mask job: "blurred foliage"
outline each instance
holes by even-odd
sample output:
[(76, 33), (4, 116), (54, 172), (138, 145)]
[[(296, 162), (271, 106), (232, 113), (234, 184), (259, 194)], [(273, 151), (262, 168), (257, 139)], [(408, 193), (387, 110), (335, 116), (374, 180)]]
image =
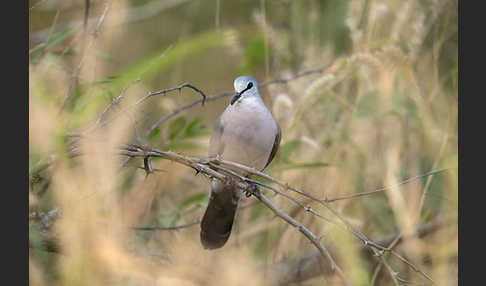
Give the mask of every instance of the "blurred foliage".
[(263, 66), (265, 58), (265, 43), (263, 35), (258, 35), (248, 42), (245, 47), (244, 57), (244, 61), (240, 67), (240, 73), (245, 74), (250, 74), (255, 72), (258, 68)]
[[(33, 51), (30, 57), (30, 60), (33, 64), (37, 63), (45, 52), (45, 51), (54, 46), (61, 43), (75, 32), (78, 30), (77, 28), (69, 27), (55, 33), (51, 36), (43, 43), (41, 45), (39, 48)], [(72, 55), (72, 53), (67, 53), (72, 50), (67, 50), (58, 56)]]
[[(29, 205), (31, 213), (61, 207), (63, 215), (49, 232), (58, 235), (65, 256), (50, 252), (47, 233), (34, 217), (29, 220), (30, 278), (31, 285), (147, 285), (178, 285), (188, 281), (194, 284), (266, 284), (266, 279), (249, 266), (263, 264), (265, 268), (284, 259), (303, 257), (316, 249), (294, 228), (278, 220), (271, 211), (251, 198), (243, 198), (229, 242), (221, 251), (204, 252), (200, 246), (198, 226), (167, 232), (133, 232), (131, 226), (173, 226), (200, 220), (208, 201), (209, 180), (180, 164), (160, 159), (151, 160), (157, 171), (146, 177), (139, 159), (113, 158), (115, 145), (136, 142), (190, 156), (205, 157), (213, 123), (228, 103), (228, 97), (196, 106), (175, 115), (152, 130), (144, 141), (143, 135), (162, 117), (201, 97), (196, 92), (186, 89), (152, 97), (137, 106), (132, 105), (149, 92), (172, 87), (188, 81), (210, 96), (232, 91), (234, 77), (249, 73), (261, 81), (283, 78), (336, 61), (325, 73), (316, 73), (282, 84), (273, 84), (260, 88), (263, 99), (280, 123), (283, 138), (278, 153), (265, 172), (317, 196), (331, 198), (375, 190), (433, 170), (448, 168), (443, 172), (392, 188), (385, 193), (335, 202), (333, 206), (369, 237), (377, 239), (415, 223), (420, 224), (438, 217), (457, 214), (457, 177), (458, 37), (456, 1), (419, 0), (415, 1), (324, 0), (294, 1), (237, 0), (175, 1), (142, 0), (91, 2), (88, 31), (83, 35), (84, 0), (30, 0), (29, 5)], [(369, 285), (377, 261), (366, 261), (354, 251), (358, 240), (268, 190), (262, 190), (283, 210), (304, 224), (336, 249), (333, 253), (356, 285)], [(432, 277), (438, 285), (457, 285), (457, 224), (424, 238), (412, 240), (396, 248)], [(393, 260), (392, 266), (400, 275), (417, 284), (423, 282), (413, 270)], [(333, 216), (324, 207), (296, 196), (324, 216)], [(95, 38), (93, 32), (105, 8), (108, 3), (110, 8)], [(384, 269), (374, 285), (387, 285), (391, 283)], [(216, 275), (205, 268), (209, 260), (221, 272)], [(320, 277), (301, 283), (305, 285), (322, 285)], [(84, 141), (74, 135), (93, 128)], [(67, 155), (74, 149), (82, 151), (82, 156), (71, 158)], [(53, 166), (46, 166), (54, 153), (58, 161)], [(334, 284), (334, 277), (326, 277), (326, 283)], [(271, 184), (268, 180), (256, 178), (260, 182)], [(166, 256), (176, 258), (166, 263)], [(424, 192), (423, 208), (419, 209)]]
[(207, 136), (210, 134), (208, 126), (203, 122), (203, 118), (200, 116), (188, 123), (186, 119), (181, 116), (171, 121), (168, 126), (168, 131), (167, 140), (163, 140), (165, 136), (161, 136), (160, 131), (160, 127), (155, 128), (149, 135), (148, 138), (149, 142), (157, 143), (167, 141), (163, 148), (167, 150), (181, 151), (187, 149), (189, 150), (194, 149), (199, 149), (202, 147), (197, 144), (192, 142), (191, 139)]

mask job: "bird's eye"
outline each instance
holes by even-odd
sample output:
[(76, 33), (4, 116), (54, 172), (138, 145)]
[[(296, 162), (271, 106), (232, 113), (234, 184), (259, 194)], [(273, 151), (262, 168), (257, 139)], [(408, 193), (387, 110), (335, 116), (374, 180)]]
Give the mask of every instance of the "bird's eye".
[(249, 89), (253, 87), (253, 83), (251, 81), (249, 84), (248, 82), (247, 89)]

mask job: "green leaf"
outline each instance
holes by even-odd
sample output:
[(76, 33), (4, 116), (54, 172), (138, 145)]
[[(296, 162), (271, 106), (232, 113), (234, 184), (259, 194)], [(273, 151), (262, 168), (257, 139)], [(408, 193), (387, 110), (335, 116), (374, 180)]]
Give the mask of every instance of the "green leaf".
[(119, 78), (121, 76), (116, 75), (115, 76), (111, 76), (105, 77), (101, 79), (98, 81), (94, 82), (94, 84), (101, 84), (110, 83)]
[(48, 48), (57, 44), (61, 42), (77, 30), (77, 27), (69, 27), (65, 29), (55, 33), (51, 36), (50, 36), (45, 45), (44, 48)]
[(294, 163), (282, 166), (274, 169), (275, 171), (279, 171), (293, 169), (298, 169), (313, 168), (328, 167), (329, 165), (328, 163), (320, 162), (314, 162), (312, 163)]
[(156, 51), (127, 69), (110, 87), (108, 90), (104, 90), (99, 92), (111, 94), (119, 94), (122, 89), (139, 80), (148, 81), (166, 71), (175, 64), (179, 63), (192, 57), (203, 53), (209, 49), (220, 47), (224, 44), (225, 29), (222, 30), (206, 32), (195, 35), (191, 35), (191, 37), (180, 39), (177, 43), (172, 46), (166, 47)]
[(31, 55), (31, 60), (35, 62), (35, 61), (39, 60), (41, 55), (49, 48), (56, 45), (64, 40), (72, 34), (79, 28), (76, 27), (69, 27), (65, 29), (55, 33), (49, 37), (45, 43), (44, 42), (43, 46), (34, 51)]
[(207, 135), (209, 134), (208, 130), (207, 125), (203, 124), (202, 123), (203, 118), (199, 116), (195, 119), (189, 123), (185, 130), (184, 137), (187, 138), (192, 138)]
[(63, 56), (73, 56), (77, 54), (77, 53), (74, 49), (70, 48), (68, 48), (61, 51), (53, 51), (52, 54), (58, 57)]
[(169, 140), (174, 140), (177, 136), (184, 128), (186, 124), (186, 121), (184, 117), (178, 117), (176, 120), (172, 121), (170, 125), (169, 126)]

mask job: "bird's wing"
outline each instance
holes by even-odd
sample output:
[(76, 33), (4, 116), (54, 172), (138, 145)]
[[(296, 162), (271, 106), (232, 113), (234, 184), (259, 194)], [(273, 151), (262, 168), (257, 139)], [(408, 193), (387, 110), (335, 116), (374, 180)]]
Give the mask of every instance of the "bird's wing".
[(210, 140), (209, 147), (209, 151), (208, 153), (209, 157), (216, 157), (216, 155), (222, 155), (225, 145), (223, 141), (222, 140), (222, 135), (224, 131), (224, 128), (221, 121), (221, 115), (216, 121), (214, 125), (212, 134)]
[(264, 168), (266, 168), (271, 162), (275, 156), (279, 148), (280, 143), (281, 139), (281, 129), (278, 123), (276, 123), (277, 127), (277, 131), (272, 149), (267, 162)]

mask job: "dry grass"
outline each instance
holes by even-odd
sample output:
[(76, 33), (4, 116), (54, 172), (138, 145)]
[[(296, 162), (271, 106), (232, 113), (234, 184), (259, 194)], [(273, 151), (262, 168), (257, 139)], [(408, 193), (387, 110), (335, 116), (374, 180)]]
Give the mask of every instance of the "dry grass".
[[(198, 94), (188, 90), (151, 98), (136, 108), (130, 106), (149, 92), (189, 82), (211, 95), (231, 90), (236, 68), (244, 61), (246, 43), (251, 42), (251, 33), (265, 34), (265, 46), (272, 49), (253, 73), (262, 81), (271, 78), (287, 78), (300, 71), (321, 66), (335, 58), (335, 62), (325, 73), (306, 76), (286, 83), (265, 86), (260, 92), (282, 127), (282, 145), (276, 160), (265, 172), (321, 198), (331, 198), (393, 186), (406, 179), (433, 170), (449, 168), (444, 172), (392, 188), (380, 194), (332, 202), (332, 207), (370, 239), (377, 240), (396, 231), (412, 234), (393, 248), (433, 279), (436, 285), (457, 285), (457, 223), (448, 224), (421, 238), (412, 231), (432, 218), (457, 216), (457, 8), (454, 1), (351, 1), (347, 3), (345, 21), (350, 41), (348, 53), (338, 56), (331, 46), (312, 41), (313, 34), (320, 31), (321, 15), (313, 10), (325, 5), (316, 0), (309, 4), (289, 4), (286, 11), (292, 11), (290, 26), (309, 30), (311, 40), (272, 20), (280, 4), (256, 1), (253, 17), (248, 16), (244, 25), (231, 25), (218, 17), (218, 28), (194, 32), (189, 24), (182, 24), (170, 16), (171, 10), (161, 11), (181, 34), (181, 38), (169, 49), (141, 39), (134, 21), (121, 26), (113, 24), (129, 18), (130, 6), (123, 1), (107, 1), (109, 7), (96, 2), (90, 16), (99, 20), (105, 8), (109, 9), (96, 37), (89, 32), (97, 28), (94, 20), (85, 35), (80, 28), (58, 44), (48, 47), (42, 55), (31, 59), (29, 71), (29, 150), (31, 177), (29, 204), (31, 215), (29, 239), (31, 244), (29, 259), (30, 284), (35, 285), (266, 285), (279, 280), (267, 273), (275, 263), (312, 254), (317, 250), (300, 232), (277, 218), (259, 203), (240, 210), (229, 243), (220, 250), (206, 251), (200, 246), (198, 225), (175, 231), (141, 232), (130, 228), (139, 225), (166, 226), (186, 224), (201, 219), (206, 203), (210, 180), (191, 169), (167, 160), (153, 160), (153, 167), (162, 170), (145, 177), (142, 160), (132, 159), (122, 168), (125, 158), (116, 153), (120, 145), (136, 141), (154, 122), (176, 108), (199, 98)], [(331, 251), (353, 285), (393, 285), (386, 266), (378, 266), (380, 260), (363, 254), (360, 241), (349, 232), (311, 214), (282, 196), (273, 196), (268, 192), (270, 198), (284, 211), (311, 229)], [(178, 116), (164, 123), (147, 144), (159, 148), (169, 148), (190, 156), (206, 156), (210, 128), (201, 130), (196, 137), (170, 141)], [(123, 98), (107, 112), (110, 123), (89, 133), (76, 146), (82, 155), (71, 159), (66, 153), (73, 139), (65, 135), (89, 128), (112, 100), (123, 93)], [(200, 115), (209, 127), (228, 101), (227, 97), (180, 113), (189, 123)], [(391, 268), (414, 285), (430, 285), (429, 281), (392, 255), (384, 254)], [(227, 3), (216, 1), (210, 10), (189, 2), (174, 7), (192, 15), (194, 9), (205, 13), (219, 6), (218, 15), (224, 16)], [(302, 285), (341, 285), (341, 280), (335, 274), (306, 278)], [(301, 196), (289, 193), (325, 216), (336, 219), (325, 207)], [(36, 214), (58, 209), (60, 214), (46, 229)], [(60, 7), (61, 14), (68, 8), (74, 19), (82, 20), (84, 6), (78, 3), (72, 8)], [(296, 163), (325, 162), (327, 167), (297, 168)], [(41, 173), (34, 170), (49, 159), (54, 153), (56, 161)], [(299, 47), (298, 70), (286, 59)], [(116, 74), (120, 76), (104, 84), (92, 83)], [(146, 23), (146, 37), (151, 37), (153, 24)], [(108, 50), (116, 62), (99, 55)], [(266, 5), (266, 15), (259, 14), (259, 5)], [(150, 63), (143, 60), (145, 54), (155, 55)], [(49, 245), (52, 240), (59, 247), (52, 251)], [(254, 198), (245, 198), (243, 204), (254, 202)], [(66, 55), (70, 49), (77, 52), (71, 56)], [(73, 81), (77, 68), (80, 76)], [(63, 25), (60, 15), (56, 25)]]

